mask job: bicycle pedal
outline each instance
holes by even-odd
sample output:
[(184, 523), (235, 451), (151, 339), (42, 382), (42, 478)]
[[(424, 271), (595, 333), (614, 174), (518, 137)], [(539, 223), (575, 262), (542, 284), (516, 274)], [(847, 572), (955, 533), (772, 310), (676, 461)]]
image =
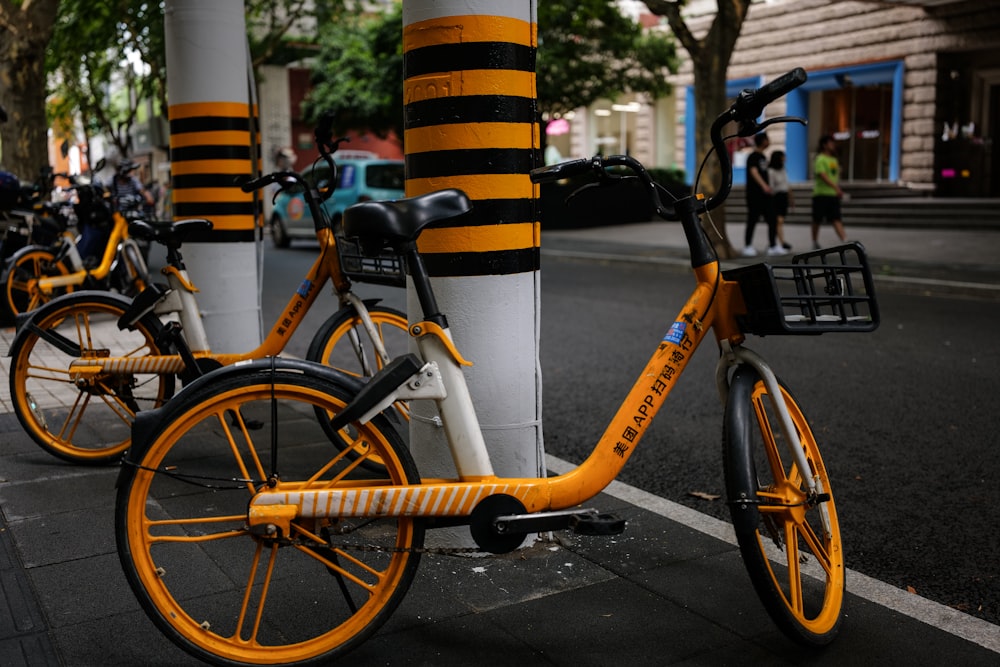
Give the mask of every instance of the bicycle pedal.
[(571, 518), (569, 526), (576, 534), (592, 536), (604, 536), (617, 535), (623, 533), (626, 525), (626, 520), (608, 513), (582, 514), (575, 515)]

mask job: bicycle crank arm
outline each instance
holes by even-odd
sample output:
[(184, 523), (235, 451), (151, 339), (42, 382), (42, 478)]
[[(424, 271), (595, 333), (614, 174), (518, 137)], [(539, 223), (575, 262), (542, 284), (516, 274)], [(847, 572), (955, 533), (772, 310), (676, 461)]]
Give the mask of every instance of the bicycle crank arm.
[(594, 508), (556, 511), (529, 514), (500, 516), (494, 519), (493, 527), (497, 534), (521, 534), (571, 529), (578, 534), (589, 535), (612, 535), (621, 534), (624, 530), (626, 521), (610, 514), (603, 514)]

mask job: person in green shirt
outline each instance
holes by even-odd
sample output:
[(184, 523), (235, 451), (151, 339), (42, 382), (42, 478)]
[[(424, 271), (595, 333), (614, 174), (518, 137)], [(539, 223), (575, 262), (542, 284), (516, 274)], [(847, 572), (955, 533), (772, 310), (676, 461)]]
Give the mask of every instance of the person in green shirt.
[(842, 242), (846, 241), (846, 233), (842, 222), (841, 203), (844, 193), (839, 184), (840, 176), (840, 168), (836, 153), (836, 143), (831, 135), (823, 135), (819, 140), (817, 156), (814, 165), (814, 185), (812, 197), (812, 221), (811, 230), (814, 249), (819, 249), (818, 235), (821, 222), (828, 221), (832, 224), (836, 233)]

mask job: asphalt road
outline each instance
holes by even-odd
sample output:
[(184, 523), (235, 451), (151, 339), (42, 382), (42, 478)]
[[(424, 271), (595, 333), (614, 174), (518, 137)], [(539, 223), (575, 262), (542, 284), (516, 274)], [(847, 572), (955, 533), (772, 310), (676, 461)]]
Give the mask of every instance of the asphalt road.
[[(1000, 354), (995, 340), (1000, 318), (996, 302), (879, 291), (883, 323), (876, 333), (752, 339), (748, 345), (765, 356), (792, 390), (811, 421), (833, 481), (849, 568), (1000, 625), (1000, 585), (995, 560), (1000, 548), (996, 512), (1000, 505), (1000, 461), (993, 451), (998, 423), (995, 379), (1000, 373)], [(688, 272), (664, 266), (544, 257), (542, 273), (542, 368), (544, 387), (544, 431), (546, 451), (570, 462), (584, 459), (692, 287)], [(729, 514), (722, 500), (705, 500), (701, 495), (722, 495), (721, 408), (714, 386), (715, 349), (709, 344), (696, 354), (685, 375), (620, 477), (624, 482), (722, 519)], [(264, 318), (268, 322), (283, 305), (314, 256), (316, 246), (303, 245), (279, 252), (269, 246), (265, 254)], [(310, 334), (337, 306), (327, 294), (316, 305), (287, 352), (304, 356)], [(358, 285), (360, 294), (385, 298), (388, 305), (404, 307), (401, 290)]]

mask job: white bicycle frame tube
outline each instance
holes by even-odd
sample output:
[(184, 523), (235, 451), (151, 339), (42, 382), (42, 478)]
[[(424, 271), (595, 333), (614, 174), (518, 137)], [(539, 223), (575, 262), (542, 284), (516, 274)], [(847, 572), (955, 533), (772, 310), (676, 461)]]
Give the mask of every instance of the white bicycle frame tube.
[[(382, 362), (382, 368), (392, 360), (385, 348), (384, 342), (375, 327), (367, 308), (359, 297), (352, 292), (348, 291), (340, 295), (342, 302), (350, 304), (358, 315), (366, 332)], [(359, 343), (356, 332), (352, 328), (349, 332), (354, 349), (363, 352), (363, 348)], [(367, 360), (359, 359), (365, 373), (368, 374)]]
[(165, 298), (154, 306), (153, 312), (159, 315), (176, 315), (180, 322), (185, 340), (192, 351), (205, 352), (210, 350), (205, 330), (194, 293), (187, 286), (192, 284), (189, 276), (186, 270), (180, 268), (177, 272), (171, 271), (165, 273), (170, 291)]
[[(460, 365), (436, 335), (427, 334), (417, 338), (417, 345), (424, 361), (437, 363), (446, 392), (445, 398), (435, 400), (442, 419), (446, 438), (459, 476), (464, 480), (480, 477), (493, 477), (494, 472), (467, 384)], [(450, 330), (444, 328), (443, 333), (451, 340)]]

